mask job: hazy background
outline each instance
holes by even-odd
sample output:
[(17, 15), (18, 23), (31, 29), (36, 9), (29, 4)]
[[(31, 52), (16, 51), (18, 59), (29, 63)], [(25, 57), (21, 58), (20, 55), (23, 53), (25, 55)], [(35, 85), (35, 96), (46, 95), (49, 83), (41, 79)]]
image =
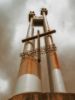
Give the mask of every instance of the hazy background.
[(25, 36), (27, 32), (28, 22), (28, 14), (30, 10), (34, 10), (37, 15), (39, 15), (40, 9), (40, 8), (45, 7), (47, 8), (49, 13), (48, 16), (48, 21), (51, 28), (55, 28), (57, 31), (57, 33), (53, 36), (57, 47), (59, 59), (61, 64), (61, 69), (64, 81), (68, 92), (75, 92), (75, 53), (75, 0), (0, 0), (0, 100), (7, 100), (11, 93), (12, 95), (13, 88), (15, 84), (18, 71), (20, 63), (20, 58), (19, 56), (22, 51), (23, 43), (22, 45), (21, 41)]

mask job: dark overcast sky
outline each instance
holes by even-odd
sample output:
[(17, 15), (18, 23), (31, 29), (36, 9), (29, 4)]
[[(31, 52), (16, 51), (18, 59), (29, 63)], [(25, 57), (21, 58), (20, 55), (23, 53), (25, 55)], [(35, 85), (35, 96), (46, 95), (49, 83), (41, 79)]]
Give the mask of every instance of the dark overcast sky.
[(27, 17), (30, 10), (34, 10), (35, 11), (38, 16), (39, 14), (40, 8), (45, 7), (48, 9), (48, 21), (51, 28), (55, 28), (57, 31), (57, 33), (53, 36), (57, 47), (58, 53), (60, 59), (62, 75), (63, 75), (65, 84), (68, 92), (75, 92), (75, 77), (74, 79), (75, 73), (75, 0), (0, 0), (0, 100), (8, 100), (9, 95), (12, 93), (14, 85), (15, 84), (18, 71), (20, 63), (20, 59), (19, 55), (22, 50), (23, 45), (22, 45), (21, 41), (25, 36), (27, 31), (28, 21)]

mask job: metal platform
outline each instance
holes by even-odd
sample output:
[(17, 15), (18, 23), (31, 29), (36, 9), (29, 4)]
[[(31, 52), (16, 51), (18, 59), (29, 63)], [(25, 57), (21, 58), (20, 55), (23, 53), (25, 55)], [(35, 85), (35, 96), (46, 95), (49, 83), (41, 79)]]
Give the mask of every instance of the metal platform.
[(44, 22), (43, 24), (44, 20), (42, 16), (39, 17), (35, 16), (34, 16), (33, 22), (33, 26), (43, 26)]

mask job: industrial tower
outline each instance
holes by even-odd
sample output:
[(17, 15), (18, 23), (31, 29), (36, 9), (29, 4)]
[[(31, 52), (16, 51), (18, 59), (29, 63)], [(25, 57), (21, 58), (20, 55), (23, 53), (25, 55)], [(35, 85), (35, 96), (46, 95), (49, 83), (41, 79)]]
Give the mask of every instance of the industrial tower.
[[(16, 86), (16, 88), (12, 97), (10, 100), (70, 100), (68, 99), (64, 99), (62, 95), (62, 93), (66, 93), (66, 91), (62, 77), (60, 69), (60, 65), (58, 59), (56, 51), (56, 47), (53, 40), (52, 35), (52, 34), (56, 32), (55, 30), (51, 30), (49, 27), (46, 16), (47, 16), (48, 12), (46, 8), (42, 8), (41, 11), (40, 16), (36, 16), (34, 12), (35, 11), (30, 11), (29, 16), (29, 25), (26, 37), (26, 39), (23, 39), (22, 42), (24, 43), (24, 47), (23, 52), (21, 55), (22, 59), (21, 60), (20, 68), (19, 72), (18, 79)], [(49, 82), (50, 92), (47, 92), (43, 91), (43, 89), (41, 79), (42, 79), (41, 74), (42, 70), (41, 69), (41, 65), (43, 68), (43, 66), (45, 62), (44, 61), (42, 66), (41, 64), (41, 54), (46, 55), (47, 65), (48, 66), (44, 66), (48, 69)], [(38, 29), (36, 35), (34, 35), (34, 28), (36, 27), (43, 27), (43, 33), (40, 33), (40, 29), (39, 31)], [(41, 38), (43, 37), (45, 45), (42, 49), (41, 47)], [(36, 48), (34, 47), (37, 46)], [(46, 80), (45, 78), (44, 80)], [(35, 42), (36, 41), (38, 42)]]

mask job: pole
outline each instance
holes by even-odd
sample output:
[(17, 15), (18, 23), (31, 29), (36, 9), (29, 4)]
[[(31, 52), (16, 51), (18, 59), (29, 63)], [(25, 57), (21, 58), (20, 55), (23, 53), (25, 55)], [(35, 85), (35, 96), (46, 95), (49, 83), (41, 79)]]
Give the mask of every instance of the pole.
[[(46, 54), (48, 67), (49, 80), (50, 87), (50, 91), (53, 92), (54, 92), (53, 81), (52, 77), (52, 73), (51, 69), (52, 71), (51, 64), (49, 56), (49, 53), (47, 52)], [(46, 32), (50, 31), (47, 29), (49, 29), (47, 23), (45, 14), (46, 16), (47, 12), (44, 8), (43, 10), (42, 8), (41, 13), (43, 15), (44, 23), (43, 27), (45, 32)], [(48, 36), (45, 36), (45, 46), (46, 52), (48, 49), (49, 44), (48, 37)]]

